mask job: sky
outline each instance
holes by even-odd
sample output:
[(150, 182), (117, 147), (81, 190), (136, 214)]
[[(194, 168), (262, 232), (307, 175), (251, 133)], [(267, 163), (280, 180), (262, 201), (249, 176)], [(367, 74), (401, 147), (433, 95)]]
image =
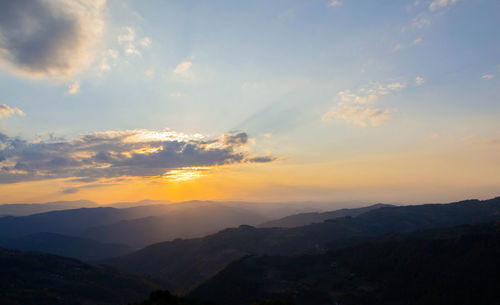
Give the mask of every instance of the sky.
[(499, 0), (415, 0), (401, 1), (301, 0), (246, 1), (136, 0), (23, 0), (0, 1), (0, 192), (3, 203), (88, 199), (103, 203), (149, 199), (177, 201), (194, 200), (293, 201), (354, 201), (403, 203), (444, 202), (469, 198), (484, 199), (500, 195), (500, 6)]

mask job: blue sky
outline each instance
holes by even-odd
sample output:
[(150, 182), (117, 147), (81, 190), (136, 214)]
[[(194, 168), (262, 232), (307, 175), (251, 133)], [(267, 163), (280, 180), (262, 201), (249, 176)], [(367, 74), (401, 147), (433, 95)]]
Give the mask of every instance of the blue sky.
[[(201, 134), (207, 139), (220, 139), (224, 134), (242, 132), (249, 136), (244, 145), (245, 161), (236, 164), (214, 161), (207, 164), (241, 170), (241, 175), (254, 175), (242, 169), (255, 156), (266, 156), (270, 161), (255, 166), (261, 174), (271, 173), (268, 184), (290, 189), (304, 187), (312, 190), (299, 193), (301, 197), (328, 201), (332, 198), (376, 200), (382, 195), (389, 200), (451, 199), (460, 196), (489, 197), (500, 187), (500, 175), (489, 171), (500, 167), (500, 131), (500, 30), (500, 2), (483, 0), (351, 1), (106, 1), (98, 0), (72, 5), (62, 0), (34, 1), (48, 8), (45, 15), (32, 9), (33, 3), (23, 1), (17, 6), (6, 4), (0, 25), (1, 42), (0, 103), (7, 105), (0, 120), (0, 132), (11, 138), (18, 137), (30, 143), (68, 143), (83, 136), (97, 132), (132, 130), (171, 131), (190, 135)], [(399, 172), (389, 177), (383, 186), (358, 171), (376, 174), (376, 165), (401, 158), (407, 161), (393, 161)], [(404, 193), (417, 187), (421, 175), (415, 167), (422, 162), (429, 165), (430, 186), (423, 186), (428, 195), (419, 193), (410, 199)], [(53, 33), (62, 23), (60, 15), (79, 25), (58, 38)], [(65, 168), (65, 173), (48, 171), (42, 180), (70, 179), (75, 169)], [(321, 164), (334, 176), (307, 178), (306, 172), (314, 173), (316, 164)], [(28, 160), (20, 151), (10, 154), (10, 165)], [(260, 185), (250, 189), (264, 195), (249, 199), (274, 200)], [(248, 190), (227, 197), (212, 195), (217, 199), (248, 199)], [(358, 176), (359, 183), (346, 184), (337, 180), (337, 176)], [(477, 178), (470, 189), (463, 190), (470, 169)], [(25, 19), (10, 21), (17, 11), (28, 12)], [(40, 194), (41, 198), (67, 198), (68, 194)], [(18, 62), (26, 53), (34, 59), (32, 63)], [(282, 180), (286, 175), (296, 175), (297, 183)], [(54, 25), (33, 38), (30, 33)], [(8, 189), (14, 202), (21, 195)], [(158, 164), (164, 171), (184, 169), (167, 167)], [(31, 178), (14, 183), (29, 185)], [(5, 184), (13, 183), (5, 172)], [(317, 188), (328, 191), (318, 197)], [(72, 196), (91, 196), (83, 191)], [(348, 166), (354, 159), (359, 161), (356, 166)], [(26, 175), (33, 175), (36, 169), (29, 169)], [(110, 184), (117, 181), (99, 181)]]

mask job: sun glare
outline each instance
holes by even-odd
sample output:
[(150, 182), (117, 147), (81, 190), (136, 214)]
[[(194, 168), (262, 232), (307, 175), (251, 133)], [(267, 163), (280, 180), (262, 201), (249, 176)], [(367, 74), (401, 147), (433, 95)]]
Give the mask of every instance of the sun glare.
[(186, 167), (188, 168), (183, 168), (172, 170), (167, 171), (164, 175), (164, 176), (167, 180), (172, 181), (179, 182), (192, 180), (206, 175), (208, 172), (209, 168), (207, 167)]

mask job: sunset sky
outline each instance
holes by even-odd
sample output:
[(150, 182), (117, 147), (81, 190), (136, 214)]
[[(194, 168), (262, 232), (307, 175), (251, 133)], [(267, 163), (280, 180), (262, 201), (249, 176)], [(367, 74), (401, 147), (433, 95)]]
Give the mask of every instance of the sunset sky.
[(0, 203), (87, 199), (105, 203), (146, 199), (183, 200), (314, 201), (441, 202), (469, 198), (490, 198), (500, 194), (500, 0), (421, 0), (387, 1), (322, 0), (202, 1), (189, 0), (123, 1), (18, 0), (0, 1)]

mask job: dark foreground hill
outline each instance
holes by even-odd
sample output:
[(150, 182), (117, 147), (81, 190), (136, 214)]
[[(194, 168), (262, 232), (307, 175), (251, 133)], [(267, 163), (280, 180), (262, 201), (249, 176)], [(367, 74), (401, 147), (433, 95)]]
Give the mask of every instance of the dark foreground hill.
[(0, 304), (44, 305), (73, 304), (119, 305), (143, 299), (152, 291), (166, 288), (163, 283), (117, 271), (105, 266), (94, 266), (72, 259), (46, 254), (23, 252), (12, 250), (0, 249)]
[(232, 263), (225, 269), (193, 291), (189, 296), (216, 302), (221, 305), (249, 305), (256, 301), (267, 298), (278, 298), (291, 301), (299, 305), (356, 304), (390, 305), (475, 304), (500, 304), (500, 281), (497, 276), (500, 272), (500, 222), (486, 224), (433, 230), (398, 235), (397, 240), (367, 243), (324, 254), (297, 256), (249, 256)]
[(42, 232), (28, 235), (21, 237), (0, 241), (0, 247), (25, 251), (31, 251), (40, 252), (75, 258), (88, 261), (93, 260), (99, 260), (124, 255), (131, 252), (133, 250), (128, 245), (109, 243), (102, 243), (92, 240), (84, 238), (69, 236), (53, 233)]
[(233, 229), (227, 229), (203, 238), (180, 240), (155, 244), (125, 256), (105, 261), (105, 263), (130, 272), (158, 277), (168, 280), (175, 292), (184, 292), (193, 288), (214, 275), (234, 260), (250, 254), (290, 255), (310, 253), (322, 253), (337, 243), (344, 243), (346, 239), (369, 236), (375, 236), (392, 232), (407, 232), (415, 230), (484, 222), (500, 219), (500, 198), (483, 201), (472, 200), (448, 204), (437, 204), (397, 207), (385, 207), (373, 210), (355, 217), (338, 218), (317, 224), (293, 228), (256, 228), (245, 226)]
[(304, 213), (296, 214), (288, 216), (275, 220), (270, 221), (262, 224), (258, 227), (283, 227), (288, 228), (302, 226), (311, 224), (324, 222), (325, 220), (338, 218), (343, 217), (355, 217), (372, 210), (384, 207), (389, 207), (393, 205), (381, 204), (376, 204), (369, 206), (360, 208), (346, 209), (342, 209), (333, 211), (318, 213), (320, 212)]

